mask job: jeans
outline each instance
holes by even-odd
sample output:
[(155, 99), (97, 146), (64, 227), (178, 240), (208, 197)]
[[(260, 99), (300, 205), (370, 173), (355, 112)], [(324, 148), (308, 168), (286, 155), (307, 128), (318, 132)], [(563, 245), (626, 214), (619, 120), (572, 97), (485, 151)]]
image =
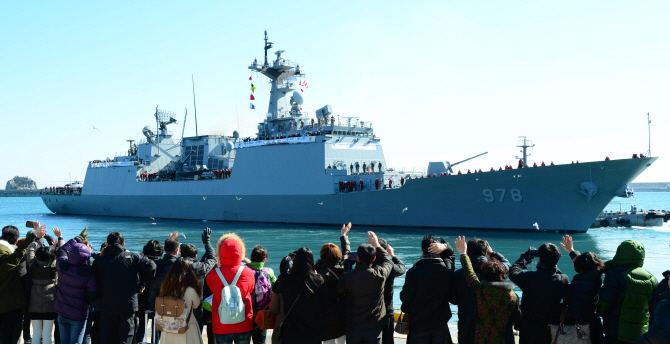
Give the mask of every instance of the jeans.
[(59, 314), (58, 319), (58, 324), (60, 328), (60, 344), (82, 344), (84, 335), (85, 329), (86, 320), (79, 321), (70, 319)]
[(17, 309), (4, 313), (0, 313), (0, 343), (5, 343), (9, 344), (18, 343), (22, 331), (23, 313), (23, 309)]
[(410, 333), (407, 343), (412, 344), (438, 344), (453, 343), (447, 324), (443, 326), (433, 330), (419, 333)]
[(382, 344), (382, 327), (377, 327), (372, 329), (355, 331), (351, 330), (347, 330), (346, 335), (346, 340), (348, 344)]
[(251, 332), (245, 332), (243, 333), (221, 334), (215, 334), (216, 344), (251, 344)]

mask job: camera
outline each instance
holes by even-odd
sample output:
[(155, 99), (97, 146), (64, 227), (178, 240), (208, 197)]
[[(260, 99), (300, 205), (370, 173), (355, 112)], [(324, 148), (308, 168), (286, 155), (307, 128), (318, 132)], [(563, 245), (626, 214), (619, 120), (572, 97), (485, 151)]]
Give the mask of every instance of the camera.
[(34, 227), (33, 222), (34, 221), (26, 221), (26, 227), (28, 228), (32, 228)]
[(530, 256), (534, 258), (537, 257), (538, 257), (538, 250), (534, 247), (530, 246), (532, 247), (529, 247)]

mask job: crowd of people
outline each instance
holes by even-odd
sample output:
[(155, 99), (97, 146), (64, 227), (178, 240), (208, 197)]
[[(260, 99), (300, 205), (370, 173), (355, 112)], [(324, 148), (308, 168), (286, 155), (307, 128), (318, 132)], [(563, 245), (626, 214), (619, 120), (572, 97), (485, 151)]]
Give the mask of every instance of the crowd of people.
[[(549, 243), (527, 250), (512, 264), (483, 239), (458, 237), (453, 247), (445, 239), (428, 234), (415, 243), (422, 253), (409, 269), (395, 254), (393, 246), (373, 232), (353, 252), (348, 235), (352, 223), (342, 226), (339, 244), (325, 243), (316, 254), (304, 246), (282, 257), (277, 273), (266, 265), (269, 251), (257, 244), (248, 254), (244, 239), (233, 233), (224, 234), (212, 245), (212, 231), (206, 227), (201, 236), (204, 253), (201, 257), (195, 244), (180, 242), (177, 231), (162, 242), (150, 239), (139, 254), (126, 250), (123, 234), (112, 231), (98, 251), (88, 242), (86, 229), (74, 238), (65, 239), (60, 229), (53, 227), (53, 237), (47, 234), (46, 226), (36, 222), (24, 238), (15, 226), (4, 226), (0, 240), (0, 344), (16, 344), (23, 333), (24, 342), (36, 344), (66, 344), (203, 343), (202, 332), (206, 326), (208, 344), (245, 343), (394, 343), (394, 330), (405, 333), (408, 327), (407, 343), (454, 343), (448, 325), (452, 315), (450, 305), (457, 306), (457, 343), (514, 343), (517, 330), (520, 344), (553, 343), (557, 336), (574, 334), (586, 343), (626, 343), (649, 344), (670, 343), (670, 271), (660, 283), (644, 267), (645, 247), (636, 240), (623, 241), (612, 260), (604, 262), (595, 252), (577, 252), (568, 234), (560, 244), (572, 261), (576, 274), (571, 280), (556, 267), (562, 256), (559, 246)], [(399, 297), (401, 314), (396, 320), (393, 301), (394, 279), (406, 275)], [(145, 332), (148, 321), (160, 331)], [(526, 268), (537, 258), (536, 270)], [(462, 268), (456, 270), (456, 251)], [(521, 298), (514, 291), (516, 285), (523, 293)]]

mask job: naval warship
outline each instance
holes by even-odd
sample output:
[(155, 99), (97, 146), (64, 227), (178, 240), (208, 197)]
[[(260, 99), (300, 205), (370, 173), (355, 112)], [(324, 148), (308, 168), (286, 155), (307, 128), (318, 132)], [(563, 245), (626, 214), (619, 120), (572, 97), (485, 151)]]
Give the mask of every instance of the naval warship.
[(518, 168), (454, 175), (451, 163), (445, 161), (429, 162), (427, 172), (420, 176), (388, 169), (381, 143), (371, 123), (354, 118), (336, 119), (331, 104), (320, 107), (313, 116), (301, 108), (304, 99), (298, 87), (305, 75), (298, 65), (282, 57), (283, 50), (276, 51), (274, 60), (268, 61), (268, 51), (273, 47), (265, 32), (265, 62), (255, 61), (247, 68), (268, 78), (271, 84), (268, 111), (253, 137), (243, 138), (236, 131), (231, 135), (199, 135), (174, 139), (167, 126), (177, 122), (175, 114), (155, 108), (156, 130), (147, 125), (142, 131), (145, 138), (135, 144), (131, 139), (129, 152), (110, 159), (89, 161), (83, 186), (66, 193), (43, 190), (41, 198), (51, 212), (61, 214), (68, 214), (203, 220), (328, 225), (350, 222), (365, 226), (476, 229), (511, 231), (541, 231), (586, 232), (598, 215), (615, 196), (627, 196), (627, 185), (655, 161), (657, 157), (648, 157), (535, 167), (527, 167), (526, 148), (533, 146), (524, 139), (520, 145), (524, 153)]

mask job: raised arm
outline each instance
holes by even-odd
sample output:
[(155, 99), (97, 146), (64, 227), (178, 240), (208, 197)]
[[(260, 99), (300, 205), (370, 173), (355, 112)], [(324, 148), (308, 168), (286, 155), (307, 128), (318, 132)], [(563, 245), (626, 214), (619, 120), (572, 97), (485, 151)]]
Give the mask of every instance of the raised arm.
[(456, 248), (460, 255), (460, 259), (463, 269), (465, 275), (466, 281), (470, 289), (474, 291), (480, 290), (481, 284), (474, 271), (472, 267), (471, 262), (467, 254), (467, 245), (466, 240), (464, 236), (461, 237), (457, 237), (456, 243)]
[(25, 255), (26, 259), (26, 266), (29, 268), (34, 260), (35, 258), (35, 252), (37, 248), (37, 244), (38, 245), (36, 241), (33, 241), (29, 246)]
[(387, 252), (388, 254), (391, 258), (393, 265), (392, 271), (391, 273), (394, 277), (398, 277), (403, 275), (406, 271), (406, 268), (404, 262), (403, 262), (398, 258), (394, 255), (394, 250), (392, 246), (391, 245), (387, 245)]

